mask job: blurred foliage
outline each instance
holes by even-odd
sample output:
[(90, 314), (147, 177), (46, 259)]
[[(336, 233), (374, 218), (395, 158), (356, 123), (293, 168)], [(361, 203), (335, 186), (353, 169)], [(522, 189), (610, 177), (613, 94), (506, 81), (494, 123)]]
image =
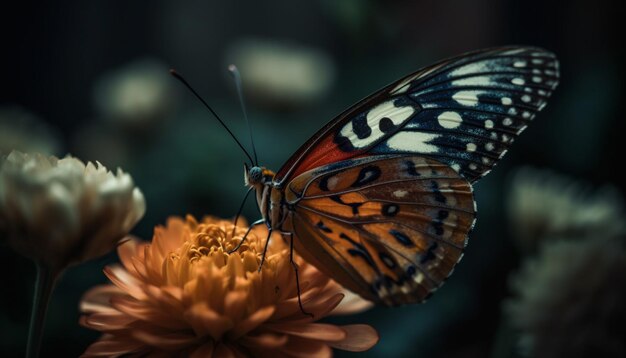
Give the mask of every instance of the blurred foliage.
[[(84, 2), (74, 0), (63, 4), (15, 2), (13, 10), (1, 13), (5, 69), (0, 99), (3, 109), (18, 106), (39, 115), (50, 129), (51, 149), (57, 156), (69, 152), (84, 160), (100, 160), (109, 168), (120, 166), (131, 174), (146, 196), (147, 214), (133, 233), (148, 240), (154, 227), (170, 215), (205, 214), (233, 217), (244, 195), (242, 165), (245, 157), (219, 125), (179, 83), (158, 73), (172, 66), (181, 72), (226, 121), (246, 146), (249, 135), (225, 64), (233, 60), (232, 51), (251, 39), (260, 39), (301, 49), (314, 49), (330, 62), (335, 74), (314, 98), (289, 102), (289, 111), (268, 101), (280, 99), (280, 92), (269, 99), (252, 94), (242, 65), (244, 92), (251, 99), (248, 110), (261, 163), (275, 170), (316, 130), (351, 104), (401, 76), (440, 59), (468, 50), (507, 44), (528, 44), (549, 48), (561, 58), (562, 81), (549, 104), (496, 169), (476, 186), (479, 218), (465, 256), (448, 282), (424, 305), (396, 308), (376, 308), (357, 317), (334, 319), (369, 322), (382, 334), (380, 344), (362, 356), (486, 357), (517, 357), (510, 327), (503, 323), (501, 304), (509, 294), (507, 280), (524, 259), (507, 224), (504, 198), (509, 191), (507, 173), (520, 164), (547, 167), (596, 184), (613, 183), (618, 197), (626, 191), (626, 172), (620, 170), (625, 123), (622, 118), (623, 74), (621, 44), (617, 36), (618, 12), (606, 1), (543, 2), (538, 0), (416, 1), (387, 2), (383, 0), (302, 2), (282, 0), (271, 2), (136, 1), (128, 2), (99, 0)], [(44, 345), (44, 356), (78, 356), (97, 335), (78, 326), (78, 299), (88, 288), (106, 281), (101, 268), (117, 258), (112, 254), (68, 272), (61, 281), (52, 300)], [(2, 246), (0, 256), (9, 293), (0, 296), (1, 356), (23, 356), (34, 270), (29, 263)], [(138, 72), (150, 79), (130, 88), (144, 88), (133, 101), (110, 82), (127, 80)], [(251, 221), (260, 215), (251, 201), (243, 212)], [(139, 106), (146, 102), (153, 103), (146, 116)], [(36, 135), (35, 124), (27, 124), (27, 135)], [(144, 102), (146, 91), (156, 91), (150, 100)], [(0, 138), (9, 132), (1, 121)], [(297, 76), (280, 82), (310, 80)], [(283, 50), (284, 61), (296, 60)], [(115, 98), (125, 101), (119, 112)], [(318, 71), (332, 71), (329, 66), (320, 66)], [(138, 120), (127, 124), (128, 114)], [(6, 139), (2, 139), (0, 150), (5, 150)], [(18, 122), (8, 121), (13, 129)]]

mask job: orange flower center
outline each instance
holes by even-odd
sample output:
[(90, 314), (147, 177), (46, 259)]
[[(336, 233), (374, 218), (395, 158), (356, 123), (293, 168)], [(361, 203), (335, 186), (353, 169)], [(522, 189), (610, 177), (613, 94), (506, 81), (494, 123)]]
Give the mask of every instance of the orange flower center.
[[(200, 224), (192, 218), (188, 217), (181, 231), (168, 233), (178, 237), (179, 246), (169, 252), (164, 273), (168, 283), (181, 287), (190, 281), (206, 275), (207, 271), (213, 271), (212, 275), (219, 275), (228, 282), (227, 286), (231, 287), (244, 283), (237, 280), (255, 280), (261, 259), (265, 241), (260, 238), (266, 235), (256, 235), (254, 230), (249, 233), (244, 243), (235, 251), (248, 229), (240, 227), (234, 228), (232, 224), (227, 221), (204, 220)], [(270, 245), (265, 262), (261, 271), (269, 274), (276, 271), (278, 262), (283, 261), (286, 254), (283, 247), (279, 248), (274, 245)], [(159, 245), (161, 241), (175, 239), (170, 234), (155, 240), (155, 244)], [(217, 274), (217, 269), (222, 274)]]

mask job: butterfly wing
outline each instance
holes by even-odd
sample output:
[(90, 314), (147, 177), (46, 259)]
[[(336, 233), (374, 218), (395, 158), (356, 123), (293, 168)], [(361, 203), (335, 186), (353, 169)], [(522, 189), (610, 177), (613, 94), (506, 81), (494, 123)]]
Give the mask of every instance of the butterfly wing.
[(290, 206), (291, 230), (297, 237), (296, 248), (305, 258), (346, 287), (373, 301), (391, 305), (420, 302), (443, 283), (460, 259), (475, 218), (475, 205), (470, 184), (448, 165), (435, 160), (416, 156), (374, 156), (335, 163), (303, 173), (292, 181), (286, 189), (286, 199)]
[(413, 154), (430, 157), (453, 168), (472, 183), (486, 174), (505, 153), (514, 140), (526, 127), (538, 111), (542, 109), (558, 82), (558, 62), (553, 54), (542, 49), (523, 47), (508, 47), (478, 51), (443, 61), (402, 78), (358, 103), (331, 121), (302, 146), (277, 173), (275, 180), (283, 184), (309, 170), (335, 162), (367, 155)]

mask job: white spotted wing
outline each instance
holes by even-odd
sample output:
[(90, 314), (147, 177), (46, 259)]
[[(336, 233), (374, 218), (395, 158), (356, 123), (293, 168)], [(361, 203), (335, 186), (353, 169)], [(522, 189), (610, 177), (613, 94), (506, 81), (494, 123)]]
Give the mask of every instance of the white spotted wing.
[(543, 49), (524, 47), (509, 47), (478, 51), (443, 61), (407, 76), (379, 91), (349, 109), (325, 126), (299, 149), (277, 173), (276, 180), (282, 182), (322, 165), (365, 155), (417, 154), (433, 158), (448, 165), (471, 182), (485, 175), (506, 152), (515, 139), (543, 107), (558, 83), (558, 62), (553, 54)]

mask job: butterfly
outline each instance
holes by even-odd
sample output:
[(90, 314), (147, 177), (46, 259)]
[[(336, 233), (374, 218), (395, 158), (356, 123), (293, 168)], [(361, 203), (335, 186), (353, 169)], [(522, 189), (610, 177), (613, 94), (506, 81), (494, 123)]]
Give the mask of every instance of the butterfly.
[(245, 165), (245, 184), (254, 191), (262, 218), (251, 225), (266, 224), (269, 230), (281, 232), (304, 259), (348, 289), (373, 302), (391, 306), (423, 302), (444, 283), (462, 257), (476, 219), (476, 208), (472, 185), (489, 172), (546, 103), (558, 83), (559, 69), (555, 55), (543, 49), (530, 47), (503, 47), (476, 51), (441, 61), (402, 78), (358, 102), (325, 125), (299, 148), (276, 173), (259, 165)]

